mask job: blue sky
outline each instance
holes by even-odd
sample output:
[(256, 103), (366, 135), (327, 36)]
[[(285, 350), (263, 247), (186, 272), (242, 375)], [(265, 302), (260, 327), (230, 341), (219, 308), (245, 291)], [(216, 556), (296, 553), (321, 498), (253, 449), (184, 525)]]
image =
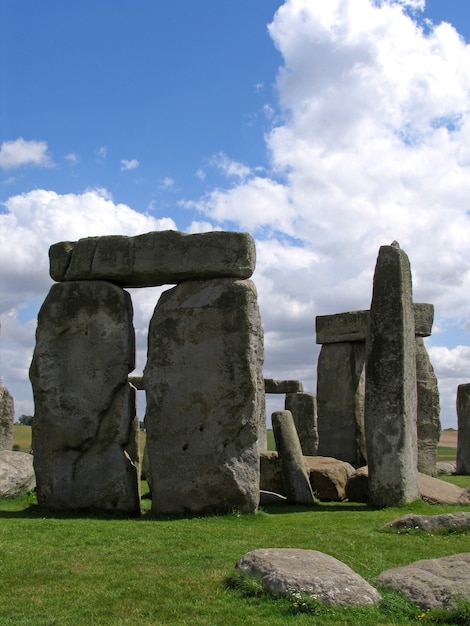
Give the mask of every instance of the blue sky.
[[(455, 397), (456, 385), (470, 378), (470, 313), (468, 303), (470, 280), (470, 150), (470, 3), (460, 0), (412, 0), (373, 2), (369, 0), (239, 0), (105, 1), (0, 0), (0, 341), (0, 377), (14, 395), (17, 415), (34, 412), (27, 374), (33, 348), (36, 314), (51, 284), (47, 269), (47, 249), (55, 241), (102, 234), (133, 234), (170, 228), (192, 233), (218, 229), (250, 231), (256, 239), (258, 260), (255, 277), (266, 336), (265, 377), (302, 379), (307, 390), (315, 391), (316, 369), (315, 316), (369, 307), (378, 246), (398, 240), (411, 259), (416, 301), (432, 302), (437, 307), (433, 336), (426, 342), (440, 384), (443, 426), (456, 426)], [(144, 364), (146, 330), (159, 290), (133, 293), (139, 369)]]

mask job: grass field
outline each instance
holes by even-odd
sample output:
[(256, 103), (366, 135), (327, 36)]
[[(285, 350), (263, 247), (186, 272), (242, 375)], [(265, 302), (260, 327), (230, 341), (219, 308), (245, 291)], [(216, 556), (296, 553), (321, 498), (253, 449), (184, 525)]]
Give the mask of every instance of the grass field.
[[(320, 550), (345, 562), (369, 581), (383, 570), (421, 559), (468, 552), (470, 533), (431, 534), (415, 532), (399, 534), (381, 530), (386, 522), (410, 512), (432, 514), (461, 510), (470, 512), (470, 506), (433, 506), (420, 501), (404, 507), (376, 510), (362, 504), (346, 503), (319, 504), (310, 509), (299, 507), (267, 507), (256, 515), (243, 516), (235, 512), (226, 516), (155, 519), (149, 512), (150, 500), (142, 499), (143, 514), (141, 519), (113, 519), (107, 516), (55, 515), (38, 507), (34, 495), (13, 500), (0, 500), (0, 624), (17, 626), (82, 625), (160, 625), (171, 624), (185, 626), (260, 625), (279, 626), (287, 624), (304, 625), (311, 624), (362, 625), (430, 623), (431, 616), (406, 603), (399, 594), (385, 593), (383, 605), (372, 609), (327, 609), (314, 603), (296, 606), (292, 601), (265, 595), (255, 586), (228, 584), (236, 562), (243, 554), (256, 548), (289, 547)], [(467, 624), (464, 607), (457, 618), (449, 618), (446, 623)], [(470, 477), (458, 477), (467, 480), (465, 486), (470, 485)]]

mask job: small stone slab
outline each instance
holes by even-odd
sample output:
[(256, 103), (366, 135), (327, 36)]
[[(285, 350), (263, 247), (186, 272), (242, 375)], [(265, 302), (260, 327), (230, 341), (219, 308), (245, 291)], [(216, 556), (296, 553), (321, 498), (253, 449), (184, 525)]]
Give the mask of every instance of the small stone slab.
[(446, 557), (417, 561), (407, 566), (390, 569), (385, 571), (374, 580), (389, 589), (400, 592), (411, 602), (425, 610), (439, 608), (451, 609), (455, 607), (457, 600), (462, 599), (470, 600), (470, 553), (463, 553)]
[(452, 529), (465, 531), (470, 529), (470, 512), (457, 512), (453, 513), (434, 515), (423, 515), (409, 514), (394, 520), (386, 524), (383, 528), (410, 529), (423, 530), (427, 532)]
[[(369, 320), (369, 310), (354, 311), (316, 317), (316, 344), (322, 344), (348, 342), (365, 342)], [(434, 317), (434, 305), (425, 303), (414, 303), (415, 329), (415, 336), (426, 337), (431, 335), (432, 328)]]
[(236, 569), (240, 570), (260, 581), (264, 589), (274, 594), (291, 595), (298, 593), (307, 594), (326, 604), (333, 606), (368, 606), (379, 603), (382, 598), (377, 590), (345, 564), (333, 557), (319, 551), (285, 548), (283, 549), (258, 549), (244, 555), (236, 564)]
[(346, 497), (346, 485), (350, 477), (355, 474), (355, 469), (351, 464), (334, 458), (319, 456), (306, 456), (305, 459), (309, 473), (310, 483), (314, 494), (322, 500), (343, 501)]
[(244, 279), (249, 277), (254, 273), (256, 256), (254, 240), (249, 233), (221, 231), (190, 235), (175, 231), (158, 231), (131, 237), (117, 235), (86, 238), (73, 242), (60, 242), (51, 246), (49, 252), (51, 278), (58, 282), (77, 280), (106, 280), (124, 287), (146, 287), (178, 283), (189, 280), (228, 277)]
[(301, 381), (295, 380), (286, 380), (264, 379), (265, 393), (276, 394), (283, 394), (292, 393), (303, 392), (303, 385)]

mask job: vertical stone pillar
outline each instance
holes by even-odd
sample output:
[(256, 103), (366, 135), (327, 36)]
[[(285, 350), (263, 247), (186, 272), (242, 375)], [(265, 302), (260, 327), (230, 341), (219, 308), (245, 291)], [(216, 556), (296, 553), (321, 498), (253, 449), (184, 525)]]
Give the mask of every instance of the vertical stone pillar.
[(395, 244), (380, 247), (375, 272), (366, 349), (365, 427), (369, 473), (369, 503), (375, 506), (390, 506), (410, 502), (419, 497), (417, 462), (417, 401), (415, 328), (412, 295), (411, 271), (407, 255)]
[(416, 335), (416, 363), (417, 385), (417, 426), (418, 448), (418, 471), (431, 476), (437, 476), (436, 464), (437, 460), (437, 450), (441, 431), (440, 418), (440, 408), (438, 383), (422, 337)]
[(135, 390), (128, 382), (128, 374), (134, 367), (134, 332), (132, 324), (132, 306), (129, 293), (107, 281), (90, 281), (63, 282), (53, 285), (39, 313), (35, 349), (30, 371), (35, 403), (32, 438), (39, 505), (58, 510), (101, 510), (140, 515), (138, 470), (125, 451), (130, 439), (135, 417)]
[(14, 402), (13, 398), (6, 387), (4, 387), (0, 380), (0, 450), (12, 450), (13, 438), (14, 410)]
[(457, 396), (458, 435), (456, 470), (457, 474), (470, 475), (470, 383), (458, 385)]
[(316, 456), (318, 453), (318, 438), (316, 398), (314, 394), (306, 392), (300, 392), (298, 393), (287, 393), (285, 397), (285, 410), (290, 411), (292, 415), (300, 442), (302, 452), (304, 456)]
[(348, 462), (357, 467), (365, 464), (364, 411), (364, 372), (365, 344), (361, 342), (337, 342), (322, 345), (318, 361), (317, 383), (318, 434), (319, 438), (318, 455), (331, 457)]
[(277, 411), (272, 414), (272, 423), (275, 440), (280, 462), (285, 492), (288, 500), (292, 503), (299, 504), (310, 505), (314, 504), (314, 499), (307, 471), (306, 465), (292, 415), (289, 411)]
[(149, 327), (148, 356), (143, 378), (147, 396), (146, 428), (149, 469), (152, 488), (152, 510), (160, 515), (186, 512), (225, 512), (235, 509), (245, 512), (256, 512), (259, 499), (259, 464), (258, 441), (261, 409), (264, 405), (264, 385), (262, 373), (263, 353), (263, 335), (254, 284), (249, 280), (223, 278), (203, 281), (186, 281), (163, 293), (157, 305)]

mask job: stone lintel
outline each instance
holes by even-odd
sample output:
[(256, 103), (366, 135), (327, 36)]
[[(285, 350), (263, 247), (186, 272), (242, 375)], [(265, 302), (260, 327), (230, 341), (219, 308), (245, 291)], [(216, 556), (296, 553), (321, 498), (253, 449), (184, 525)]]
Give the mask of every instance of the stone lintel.
[(303, 392), (303, 385), (301, 381), (295, 380), (284, 380), (264, 379), (265, 393), (276, 394), (282, 394)]
[[(316, 317), (316, 344), (324, 344), (346, 342), (365, 342), (369, 318), (369, 310), (360, 310), (349, 312), (319, 316)], [(415, 327), (415, 335), (421, 337), (426, 337), (431, 335), (432, 326), (434, 317), (434, 305), (425, 303), (414, 303)]]
[(82, 280), (105, 280), (126, 287), (147, 287), (178, 283), (187, 280), (209, 279), (221, 277), (247, 279), (254, 273), (256, 254), (254, 241), (250, 234), (241, 232), (219, 231), (197, 234), (187, 234), (176, 231), (156, 231), (132, 237), (117, 235), (85, 238), (74, 242), (61, 242), (51, 245), (49, 252), (51, 278), (58, 282)]

